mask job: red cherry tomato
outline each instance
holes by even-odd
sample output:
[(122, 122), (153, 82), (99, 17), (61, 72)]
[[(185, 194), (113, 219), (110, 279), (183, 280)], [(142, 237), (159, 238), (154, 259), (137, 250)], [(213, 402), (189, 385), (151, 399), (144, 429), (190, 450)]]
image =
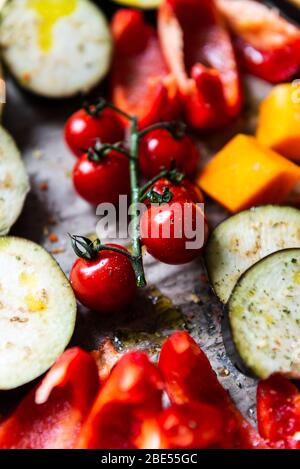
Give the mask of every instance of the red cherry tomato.
[(174, 138), (167, 129), (158, 129), (150, 132), (141, 139), (139, 155), (140, 169), (142, 173), (145, 177), (150, 179), (154, 177), (163, 169), (170, 169), (172, 162), (174, 161), (178, 170), (183, 172), (189, 177), (195, 176), (199, 155), (198, 151), (194, 142), (188, 135), (179, 140)]
[(69, 118), (65, 126), (65, 139), (72, 152), (77, 156), (81, 155), (91, 147), (98, 141), (102, 143), (115, 143), (124, 139), (124, 129), (120, 119), (112, 110), (108, 109), (103, 110), (98, 116), (90, 116), (84, 109), (80, 109)]
[[(158, 194), (163, 195), (167, 188), (173, 195), (172, 201), (182, 200), (188, 202), (190, 201), (196, 203), (204, 203), (204, 198), (200, 188), (187, 179), (183, 179), (178, 185), (174, 183), (165, 178), (160, 178), (157, 182), (153, 184), (151, 188)], [(146, 199), (145, 203), (147, 204), (148, 202)]]
[[(126, 256), (116, 252), (108, 251), (101, 251), (95, 260), (87, 260), (80, 258), (76, 261), (71, 271), (70, 277), (71, 283), (77, 299), (84, 305), (92, 310), (99, 312), (117, 312), (132, 302), (136, 293), (136, 283), (135, 274), (131, 262)], [(111, 244), (106, 246), (116, 247), (128, 252), (120, 246)]]
[(99, 162), (91, 161), (87, 153), (79, 158), (73, 170), (73, 181), (75, 189), (81, 197), (93, 205), (97, 205), (101, 203), (111, 203), (117, 206), (119, 199), (119, 195), (128, 195), (130, 191), (129, 160), (126, 156), (117, 151), (113, 150), (107, 155), (103, 157)]
[[(204, 243), (207, 239), (208, 231), (206, 220), (204, 215), (200, 207), (190, 202), (186, 202), (182, 200), (159, 206), (152, 205), (142, 215), (140, 224), (142, 241), (148, 252), (156, 259), (167, 264), (184, 264), (193, 260), (199, 256)], [(192, 247), (187, 244), (191, 242), (194, 243)]]

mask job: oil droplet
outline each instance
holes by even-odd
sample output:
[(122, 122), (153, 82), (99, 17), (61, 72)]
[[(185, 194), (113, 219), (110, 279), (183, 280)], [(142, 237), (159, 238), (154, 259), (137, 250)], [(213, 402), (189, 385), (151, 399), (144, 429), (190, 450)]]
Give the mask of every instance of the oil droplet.
[(300, 284), (300, 271), (299, 271), (295, 273), (293, 277), (293, 279), (296, 284)]
[(37, 278), (35, 273), (29, 274), (31, 273), (23, 272), (19, 275), (19, 280), (21, 285), (24, 286), (31, 288), (33, 288), (36, 286), (37, 282)]
[(116, 345), (120, 350), (131, 349), (137, 346), (143, 344), (149, 353), (157, 353), (160, 349), (167, 336), (174, 331), (186, 329), (185, 318), (181, 310), (173, 304), (171, 300), (165, 296), (155, 287), (150, 287), (147, 292), (147, 298), (143, 298), (142, 308), (143, 312), (138, 321), (135, 325), (131, 325), (130, 329), (125, 327), (118, 330), (114, 339)]
[(249, 417), (251, 419), (255, 421), (256, 417), (256, 408), (254, 404), (253, 406), (249, 407), (248, 411), (247, 409), (247, 414)]
[(52, 31), (55, 24), (60, 18), (70, 15), (75, 9), (77, 4), (77, 0), (27, 0), (27, 7), (36, 11), (40, 17), (39, 32), (39, 45), (42, 51), (45, 52), (49, 51), (52, 47), (53, 39)]
[(41, 312), (45, 310), (47, 305), (46, 306), (46, 302), (40, 298), (29, 293), (25, 296), (24, 300), (27, 306), (29, 312)]

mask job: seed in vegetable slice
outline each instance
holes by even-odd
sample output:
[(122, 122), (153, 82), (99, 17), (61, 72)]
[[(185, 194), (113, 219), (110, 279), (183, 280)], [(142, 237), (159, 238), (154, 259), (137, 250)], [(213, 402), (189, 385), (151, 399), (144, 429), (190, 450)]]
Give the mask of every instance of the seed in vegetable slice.
[(227, 219), (214, 230), (207, 244), (205, 251), (205, 261), (209, 276), (216, 294), (223, 303), (227, 302), (234, 287), (239, 278), (245, 271), (259, 260), (276, 251), (289, 248), (300, 247), (300, 210), (290, 207), (266, 205), (254, 208), (240, 213)]
[(12, 237), (1, 237), (0, 242), (0, 320), (1, 324), (0, 333), (0, 390), (7, 390), (16, 388), (35, 379), (47, 370), (64, 350), (71, 338), (75, 326), (76, 308), (76, 303), (73, 291), (67, 279), (57, 263), (42, 247), (28, 240)]
[(272, 254), (251, 267), (239, 280), (230, 298), (227, 307), (233, 340), (239, 354), (247, 367), (257, 376), (264, 379), (275, 373), (280, 373), (291, 378), (300, 379), (300, 249), (287, 249)]
[(1, 156), (0, 161), (0, 235), (6, 235), (19, 216), (22, 210), (26, 196), (29, 190), (29, 182), (25, 167), (21, 159), (20, 153), (14, 141), (7, 131), (0, 127), (0, 152)]

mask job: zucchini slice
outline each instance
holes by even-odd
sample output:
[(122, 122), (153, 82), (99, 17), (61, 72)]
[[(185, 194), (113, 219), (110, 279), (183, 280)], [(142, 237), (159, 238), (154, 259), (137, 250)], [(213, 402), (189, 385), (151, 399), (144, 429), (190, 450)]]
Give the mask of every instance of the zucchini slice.
[(40, 246), (28, 240), (12, 237), (1, 237), (0, 242), (0, 390), (7, 390), (16, 388), (35, 379), (47, 370), (64, 350), (71, 338), (75, 325), (76, 303), (72, 288), (64, 274), (54, 259)]
[(22, 161), (20, 154), (12, 137), (0, 126), (0, 236), (6, 235), (19, 216), (22, 210), (26, 196), (29, 191), (29, 182), (25, 167)]
[(258, 377), (264, 379), (277, 372), (281, 373), (290, 378), (300, 378), (300, 249), (286, 249), (270, 255), (251, 267), (240, 279), (234, 289), (227, 306), (233, 341), (237, 351), (247, 367)]
[(261, 259), (276, 251), (289, 248), (300, 247), (300, 210), (292, 207), (287, 207), (267, 205), (258, 207), (242, 212), (227, 219), (216, 228), (212, 234), (205, 249), (205, 262), (209, 277), (216, 294), (223, 303), (227, 302), (236, 283), (244, 272)]

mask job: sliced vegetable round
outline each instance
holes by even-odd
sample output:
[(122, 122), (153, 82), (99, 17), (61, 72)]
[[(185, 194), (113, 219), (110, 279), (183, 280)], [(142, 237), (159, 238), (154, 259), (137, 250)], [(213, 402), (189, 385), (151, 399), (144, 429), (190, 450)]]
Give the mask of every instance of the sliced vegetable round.
[(56, 360), (63, 351), (69, 342), (75, 326), (76, 306), (75, 296), (67, 279), (55, 260), (40, 246), (30, 241), (13, 237), (1, 237), (0, 242), (0, 319), (1, 323), (0, 334), (0, 390), (7, 390), (16, 388), (35, 379), (46, 371)]
[(22, 210), (26, 196), (29, 190), (29, 182), (25, 167), (21, 159), (20, 153), (16, 146), (16, 145), (11, 136), (0, 126), (0, 211), (0, 236), (6, 235), (19, 216)]
[(227, 302), (236, 283), (242, 274), (259, 260), (276, 251), (289, 248), (300, 247), (300, 210), (291, 207), (273, 206), (269, 205), (255, 208), (245, 211), (231, 217), (219, 225), (212, 234), (205, 249), (205, 258), (207, 270), (215, 292), (223, 303)]
[(112, 39), (106, 19), (101, 10), (89, 0), (25, 0), (12, 0), (3, 8), (0, 32), (0, 40), (3, 58), (12, 73), (24, 87), (40, 95), (58, 98), (71, 96), (81, 92), (87, 92), (99, 82), (107, 73), (110, 65), (112, 52)]
[(247, 367), (257, 376), (264, 379), (275, 373), (281, 373), (290, 378), (300, 378), (300, 249), (288, 249), (273, 254), (263, 259), (248, 270), (238, 282), (229, 300), (228, 307), (229, 318), (233, 340), (237, 350)]

